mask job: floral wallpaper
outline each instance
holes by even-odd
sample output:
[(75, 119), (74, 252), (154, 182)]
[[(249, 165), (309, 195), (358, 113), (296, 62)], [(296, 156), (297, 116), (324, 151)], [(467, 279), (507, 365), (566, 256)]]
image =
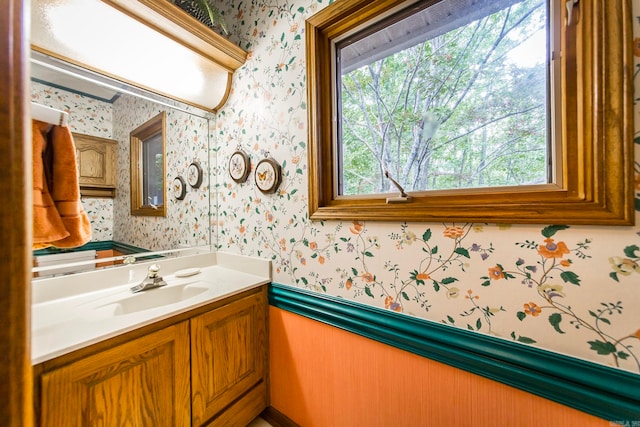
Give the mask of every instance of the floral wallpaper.
[[(118, 140), (117, 187), (115, 199), (82, 197), (82, 202), (92, 224), (92, 241), (115, 240), (151, 250), (162, 250), (184, 246), (209, 245), (211, 241), (209, 222), (209, 187), (210, 177), (207, 172), (199, 189), (188, 187), (186, 199), (178, 201), (170, 193), (170, 186), (175, 176), (180, 175), (186, 179), (187, 168), (193, 160), (199, 161), (204, 171), (209, 172), (209, 142), (213, 118), (195, 108), (178, 105), (182, 108), (195, 114), (186, 113), (128, 95), (121, 95), (113, 104), (32, 81), (32, 100), (45, 105), (64, 110), (70, 113), (69, 124), (73, 132), (81, 133)], [(163, 110), (167, 111), (167, 127), (166, 150), (167, 218), (151, 217), (131, 217), (130, 212), (129, 187), (129, 132)]]
[[(640, 236), (640, 227), (599, 227), (552, 225), (497, 225), (491, 224), (309, 221), (307, 214), (307, 129), (304, 20), (329, 4), (329, 0), (227, 0), (224, 14), (233, 41), (249, 52), (247, 63), (236, 72), (230, 100), (218, 114), (216, 126), (216, 217), (213, 222), (219, 249), (273, 260), (274, 282), (348, 299), (417, 317), (554, 351), (640, 374)], [(253, 175), (244, 183), (237, 184), (228, 176), (227, 165), (231, 154), (239, 148), (249, 154), (253, 168), (262, 158), (273, 157), (282, 165), (283, 182), (275, 194), (262, 194), (255, 186)], [(637, 205), (640, 210), (640, 160), (635, 161)], [(640, 16), (634, 22), (637, 45), (640, 40)], [(640, 0), (633, 0), (634, 15), (640, 15)], [(640, 119), (635, 126), (640, 133)]]

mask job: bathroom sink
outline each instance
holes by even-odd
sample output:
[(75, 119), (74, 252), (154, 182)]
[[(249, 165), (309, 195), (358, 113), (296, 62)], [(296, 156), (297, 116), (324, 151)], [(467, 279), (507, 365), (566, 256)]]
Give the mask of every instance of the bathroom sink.
[(109, 303), (96, 308), (104, 315), (109, 314), (115, 316), (124, 315), (169, 305), (184, 301), (195, 297), (210, 290), (210, 285), (204, 282), (193, 282), (185, 284), (161, 287), (140, 292)]

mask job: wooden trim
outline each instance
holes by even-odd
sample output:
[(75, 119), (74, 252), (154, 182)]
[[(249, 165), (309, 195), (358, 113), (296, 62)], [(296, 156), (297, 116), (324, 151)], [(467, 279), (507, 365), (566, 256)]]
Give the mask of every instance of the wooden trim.
[(299, 427), (299, 425), (282, 413), (273, 407), (269, 405), (260, 415), (260, 417), (267, 421), (271, 426), (276, 427)]
[(0, 304), (3, 308), (0, 312), (0, 347), (2, 351), (2, 361), (0, 367), (0, 417), (4, 426), (33, 426), (32, 401), (32, 372), (30, 352), (30, 332), (31, 234), (31, 188), (32, 183), (30, 111), (27, 102), (29, 98), (28, 36), (22, 22), (29, 9), (29, 3), (18, 0), (1, 1), (3, 11), (0, 15), (0, 90), (4, 98), (0, 105), (0, 191), (6, 201), (0, 204), (0, 234), (4, 242), (0, 247)]
[[(306, 21), (306, 38), (309, 138), (309, 215), (312, 220), (377, 220), (473, 222), (633, 225), (635, 218), (633, 191), (633, 94), (632, 16), (630, 0), (584, 0), (578, 4), (573, 25), (561, 32), (563, 52), (561, 62), (562, 135), (560, 144), (563, 157), (563, 175), (558, 184), (497, 189), (436, 191), (410, 194), (414, 198), (408, 203), (387, 205), (385, 194), (366, 197), (339, 197), (336, 193), (337, 183), (334, 174), (336, 139), (333, 123), (336, 113), (332, 59), (335, 41), (346, 36), (367, 20), (386, 14), (401, 4), (402, 0), (348, 0), (334, 3)], [(562, 8), (560, 21), (565, 22), (566, 9)]]
[(372, 339), (488, 378), (608, 420), (636, 420), (640, 411), (640, 375), (515, 342), (385, 310), (340, 298), (315, 293), (279, 284), (271, 284), (269, 288), (269, 301), (271, 305)]

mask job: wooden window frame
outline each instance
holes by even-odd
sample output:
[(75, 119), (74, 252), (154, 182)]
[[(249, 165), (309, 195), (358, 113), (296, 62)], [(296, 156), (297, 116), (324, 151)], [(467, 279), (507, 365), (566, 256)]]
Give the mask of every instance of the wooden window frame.
[[(166, 217), (166, 212), (167, 197), (166, 190), (166, 135), (165, 130), (166, 116), (166, 112), (163, 111), (134, 130), (130, 134), (130, 156), (131, 180), (130, 184), (131, 202), (131, 216), (151, 216)], [(164, 198), (162, 205), (154, 206), (145, 203), (143, 199), (143, 150), (142, 146), (145, 141), (161, 132), (162, 138), (163, 166), (162, 165), (163, 187)]]
[(560, 77), (560, 137), (556, 136), (556, 149), (561, 153), (562, 173), (556, 184), (496, 188), (468, 189), (411, 193), (412, 202), (387, 205), (386, 195), (358, 196), (337, 196), (337, 179), (334, 171), (337, 149), (334, 122), (338, 118), (335, 102), (335, 43), (366, 24), (398, 10), (407, 3), (403, 0), (343, 0), (333, 4), (306, 20), (306, 34), (309, 140), (309, 215), (311, 220), (376, 220), (520, 223), (548, 223), (610, 225), (633, 225), (635, 218), (633, 191), (633, 82), (632, 17), (630, 0), (581, 0), (573, 9), (571, 23), (567, 25), (567, 10), (562, 7), (560, 39), (561, 50)]

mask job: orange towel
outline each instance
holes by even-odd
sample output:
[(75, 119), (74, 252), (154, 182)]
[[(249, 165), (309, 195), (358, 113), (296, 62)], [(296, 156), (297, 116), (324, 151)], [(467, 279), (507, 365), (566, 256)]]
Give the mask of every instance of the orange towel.
[(48, 188), (43, 155), (47, 147), (47, 140), (46, 140), (48, 124), (40, 121), (32, 120), (32, 136), (33, 148), (32, 152), (33, 166), (33, 248), (37, 249), (51, 246), (51, 242), (63, 239), (69, 235), (56, 208)]
[[(36, 218), (34, 205), (34, 248), (39, 247), (53, 246), (61, 248), (71, 248), (81, 246), (91, 240), (91, 227), (88, 217), (81, 204), (77, 169), (75, 145), (70, 129), (65, 126), (53, 126), (47, 135), (49, 140), (43, 144), (44, 148), (40, 153), (45, 153), (41, 161), (44, 178), (39, 178), (42, 184), (42, 195), (48, 190), (58, 216), (57, 221), (51, 211), (51, 206), (46, 206), (46, 215)], [(34, 138), (34, 201), (36, 176), (39, 173), (35, 166), (36, 148), (36, 142)], [(39, 225), (44, 233), (39, 234), (37, 241), (35, 226)], [(65, 232), (62, 236), (59, 229), (60, 222)], [(51, 220), (48, 225), (41, 226), (47, 220)], [(43, 122), (35, 122), (42, 128)], [(39, 135), (44, 136), (41, 129)]]

